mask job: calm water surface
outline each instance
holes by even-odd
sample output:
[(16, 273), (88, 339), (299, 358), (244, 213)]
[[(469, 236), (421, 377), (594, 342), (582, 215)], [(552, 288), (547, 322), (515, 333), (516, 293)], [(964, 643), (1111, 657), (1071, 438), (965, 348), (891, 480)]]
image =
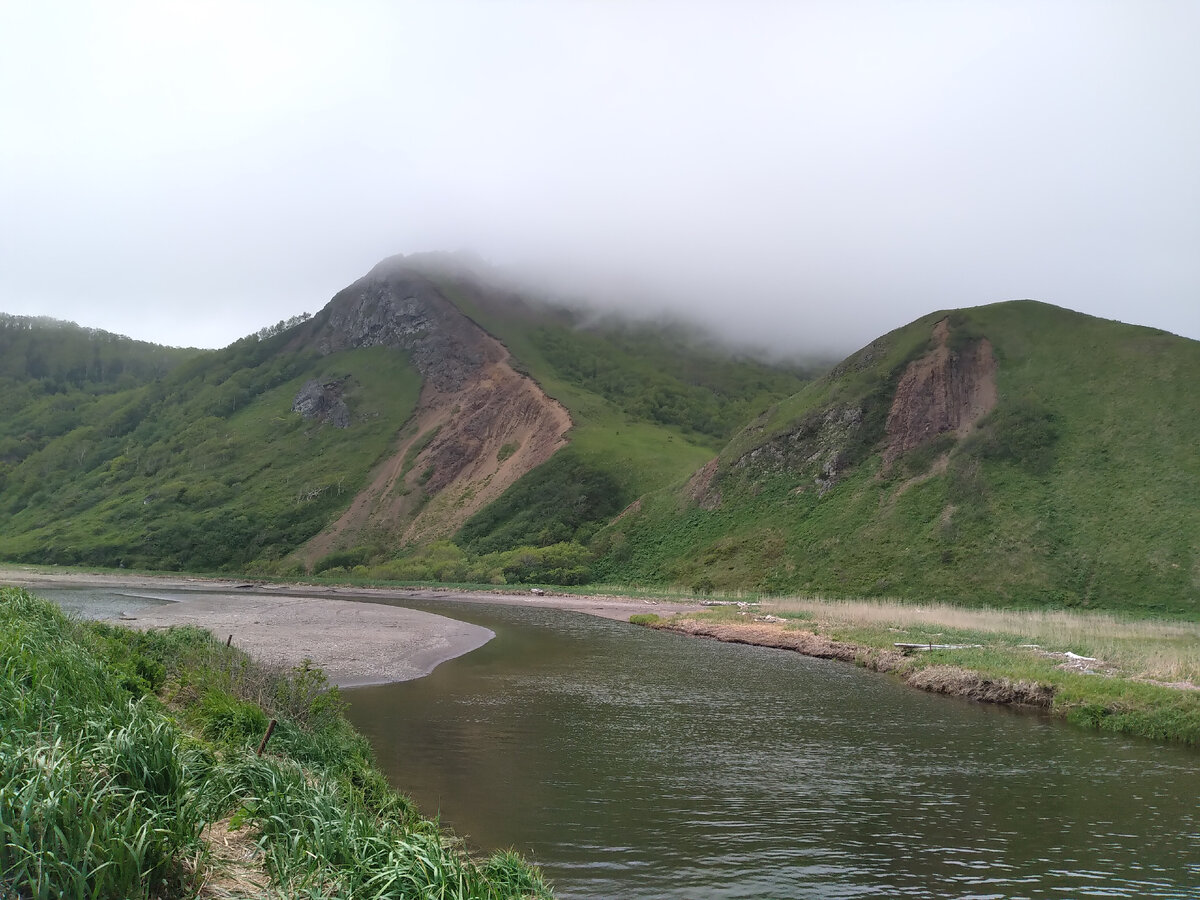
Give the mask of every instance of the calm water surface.
[(517, 607), (405, 603), (487, 626), (498, 634), (491, 643), (415, 682), (347, 691), (353, 721), (369, 737), (391, 779), (479, 848), (515, 847), (540, 863), (563, 898), (759, 898), (958, 897), (965, 898), (1200, 897), (1200, 753), (1090, 733), (1035, 716), (927, 695), (878, 674), (780, 651), (690, 639), (564, 612)]

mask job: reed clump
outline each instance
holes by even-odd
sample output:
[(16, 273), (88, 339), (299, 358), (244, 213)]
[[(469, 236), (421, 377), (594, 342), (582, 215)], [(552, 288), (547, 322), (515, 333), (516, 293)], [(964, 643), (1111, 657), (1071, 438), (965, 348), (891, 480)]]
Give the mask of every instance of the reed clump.
[[(367, 742), (341, 717), (341, 701), (309, 664), (290, 671), (261, 666), (194, 627), (145, 634), (70, 620), (50, 604), (18, 589), (0, 589), (0, 896), (27, 898), (182, 898), (197, 896), (206, 881), (222, 875), (203, 837), (206, 825), (219, 822), (251, 836), (257, 866), (277, 896), (368, 898), (400, 896), (488, 899), (550, 896), (541, 875), (516, 855), (505, 851), (478, 861), (435, 822), (421, 818), (408, 800), (392, 790), (373, 763)], [(267, 754), (254, 752), (270, 717), (279, 720)], [(263, 896), (258, 880), (246, 884), (243, 896)]]

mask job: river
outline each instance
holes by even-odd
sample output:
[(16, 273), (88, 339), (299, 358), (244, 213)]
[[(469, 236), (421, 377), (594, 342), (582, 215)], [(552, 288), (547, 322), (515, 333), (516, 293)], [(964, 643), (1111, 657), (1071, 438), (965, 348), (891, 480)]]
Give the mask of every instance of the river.
[[(351, 721), (368, 736), (391, 781), (481, 850), (512, 846), (541, 865), (561, 898), (1028, 898), (1200, 898), (1200, 752), (1085, 731), (1043, 716), (921, 693), (887, 676), (784, 651), (712, 642), (548, 608), (408, 600), (400, 604), (471, 622), (495, 631), (494, 640), (414, 681), (345, 690)], [(108, 590), (40, 592), (87, 616), (119, 616), (130, 610), (131, 595)], [(168, 592), (135, 598), (140, 605), (168, 602)]]
[(921, 693), (883, 675), (782, 651), (704, 641), (555, 610), (431, 603), (409, 604), (483, 625), (497, 634), (492, 642), (416, 681), (347, 691), (351, 719), (372, 741), (388, 777), (479, 848), (514, 847), (540, 864), (563, 898), (939, 898), (1200, 897), (1200, 754), (1184, 749), (1084, 731), (1046, 717)]

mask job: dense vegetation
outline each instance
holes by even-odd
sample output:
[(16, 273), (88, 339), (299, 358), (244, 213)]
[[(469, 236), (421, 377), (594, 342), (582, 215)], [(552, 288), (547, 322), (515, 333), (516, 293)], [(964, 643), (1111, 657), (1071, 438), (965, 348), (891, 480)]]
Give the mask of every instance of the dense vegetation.
[[(0, 539), (0, 558), (33, 563), (208, 571), (296, 572), (289, 554), (331, 522), (364, 485), (370, 468), (386, 454), (414, 408), (420, 381), (402, 353), (380, 347), (324, 356), (302, 338), (304, 316), (253, 334), (220, 352), (172, 351), (70, 326), (12, 319), (2, 377), (10, 376), (0, 418), (0, 512), (9, 522)], [(681, 326), (608, 320), (584, 325), (581, 314), (501, 294), (486, 285), (447, 278), (444, 291), (467, 312), (510, 344), (516, 367), (525, 369), (570, 409), (574, 422), (569, 455), (533, 471), (491, 508), (481, 511), (458, 538), (467, 569), (492, 581), (534, 576), (585, 580), (592, 553), (584, 548), (593, 533), (639, 495), (687, 477), (757, 408), (792, 393), (806, 378), (799, 369), (740, 358)], [(354, 421), (344, 430), (305, 421), (290, 408), (298, 388), (309, 379), (342, 379)], [(423, 548), (400, 548), (382, 531), (363, 546), (339, 547), (314, 567), (323, 572), (409, 560), (422, 570)]]
[(465, 585), (536, 584), (579, 585), (591, 581), (591, 565), (595, 557), (591, 550), (575, 542), (562, 542), (545, 546), (522, 545), (511, 549), (480, 554), (468, 551), (450, 541), (436, 541), (411, 550), (383, 563), (360, 565), (334, 573), (336, 578), (350, 576), (366, 580), (408, 583), (439, 582)]
[(774, 401), (794, 393), (806, 379), (799, 368), (765, 364), (744, 356), (731, 356), (729, 351), (678, 325), (635, 324), (610, 317), (583, 327), (576, 325), (540, 325), (531, 331), (529, 341), (556, 375), (566, 382), (597, 394), (618, 406), (629, 418), (674, 427), (700, 440), (726, 439)]
[[(291, 673), (266, 669), (193, 627), (146, 634), (69, 620), (50, 604), (18, 589), (0, 589), (0, 888), (21, 898), (181, 898), (195, 896), (203, 880), (217, 879), (235, 896), (375, 897), (516, 898), (549, 896), (539, 874), (514, 854), (502, 851), (482, 862), (467, 858), (459, 845), (391, 789), (373, 764), (367, 743), (342, 718), (336, 690), (328, 691), (320, 672), (304, 665)], [(258, 856), (250, 871), (223, 859), (211, 840), (225, 834), (251, 842)], [(264, 756), (254, 753), (271, 717), (279, 722)]]
[(6, 474), (54, 441), (89, 422), (94, 431), (77, 439), (70, 450), (83, 454), (95, 442), (94, 425), (99, 421), (110, 432), (122, 426), (113, 420), (127, 411), (129, 398), (150, 383), (164, 377), (183, 362), (201, 355), (201, 351), (171, 349), (51, 319), (0, 315), (0, 491), (4, 488)]
[(50, 318), (16, 316), (0, 313), (0, 376), (6, 388), (33, 388), (40, 394), (61, 394), (73, 389), (93, 393), (102, 393), (135, 387), (163, 376), (184, 360), (200, 355), (203, 351), (165, 347)]
[[(932, 325), (948, 314), (933, 314), (882, 338), (762, 417), (723, 450), (706, 505), (682, 491), (659, 492), (596, 538), (605, 555), (593, 570), (596, 577), (615, 582), (672, 582), (702, 589), (738, 588), (847, 596), (896, 596), (972, 604), (1123, 608), (1193, 614), (1200, 611), (1200, 492), (1200, 416), (1193, 385), (1200, 383), (1200, 344), (1160, 332), (1101, 320), (1036, 303), (1019, 301), (962, 311), (953, 316), (951, 344), (963, 345), (986, 334), (998, 359), (998, 405), (967, 439), (938, 435), (887, 467), (881, 457), (884, 424), (898, 374), (928, 347)], [(847, 407), (861, 411), (863, 426), (844, 438), (826, 428), (822, 454), (841, 452), (839, 478), (825, 490), (802, 464), (767, 465), (753, 451), (807, 440), (810, 432)]]
[[(255, 560), (279, 558), (325, 526), (331, 514), (350, 501), (415, 405), (420, 381), (403, 354), (375, 348), (322, 356), (312, 351), (289, 349), (287, 330), (244, 338), (222, 351), (195, 356), (142, 385), (108, 393), (82, 390), (47, 396), (33, 403), (16, 399), (10, 416), (0, 421), (0, 512), (9, 523), (0, 539), (0, 557), (27, 562), (216, 571), (243, 568)], [(309, 378), (340, 378), (354, 419), (346, 430), (304, 419), (291, 409), (295, 393)]]
[(626, 499), (613, 474), (580, 458), (568, 447), (509, 488), (504, 494), (469, 520), (458, 533), (458, 542), (475, 553), (487, 553), (525, 545), (542, 546), (571, 541), (586, 543), (601, 524), (608, 521), (620, 511)]

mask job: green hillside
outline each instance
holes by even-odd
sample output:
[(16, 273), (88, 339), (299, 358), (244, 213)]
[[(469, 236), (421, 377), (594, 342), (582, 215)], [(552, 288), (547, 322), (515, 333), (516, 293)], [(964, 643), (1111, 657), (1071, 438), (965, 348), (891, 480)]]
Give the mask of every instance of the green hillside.
[[(178, 351), (42, 320), (0, 320), (19, 324), (0, 334), (7, 350), (0, 373), (5, 385), (0, 443), (0, 559), (47, 564), (78, 564), (203, 571), (293, 571), (296, 563), (283, 558), (331, 524), (367, 484), (372, 468), (390, 456), (416, 408), (423, 380), (408, 352), (361, 336), (330, 335), (328, 322), (337, 298), (324, 311), (267, 328), (218, 352)], [(440, 297), (425, 291), (423, 328), (450, 321), (439, 307), (448, 300), (509, 347), (515, 368), (529, 374), (571, 411), (570, 445), (533, 470), (469, 523), (459, 540), (475, 554), (588, 539), (635, 497), (683, 480), (761, 408), (795, 392), (807, 379), (801, 370), (739, 357), (689, 329), (609, 320), (584, 326), (582, 314), (506, 292), (443, 261), (436, 271)], [(291, 407), (302, 385), (336, 380), (349, 411), (348, 428), (303, 418)], [(386, 263), (380, 280), (362, 279), (342, 294), (344, 301), (395, 284), (399, 300), (429, 277), (419, 265)], [(369, 545), (338, 556), (377, 564), (410, 553), (382, 530)], [(342, 327), (368, 328), (375, 320), (366, 315)], [(451, 338), (470, 341), (458, 325)]]
[[(1196, 613), (1200, 608), (1200, 435), (1200, 344), (1158, 331), (1101, 320), (1039, 303), (1023, 301), (930, 315), (881, 338), (763, 416), (724, 448), (709, 479), (646, 496), (639, 511), (612, 525), (596, 539), (605, 554), (594, 575), (609, 581), (672, 583), (704, 588), (737, 588), (1028, 606), (1051, 604)], [(910, 364), (931, 350), (933, 328), (944, 318), (950, 327), (946, 347), (955, 359), (966, 358), (986, 339), (995, 358), (996, 406), (966, 435), (933, 434), (886, 465), (887, 425), (897, 387)]]
[[(414, 407), (420, 381), (403, 354), (379, 347), (322, 356), (313, 351), (287, 352), (288, 331), (264, 338), (250, 336), (219, 352), (194, 357), (165, 375), (140, 386), (108, 394), (68, 396), (54, 425), (38, 403), (19, 409), (17, 415), (37, 450), (11, 460), (0, 475), (0, 513), (7, 522), (0, 536), (0, 558), (26, 562), (204, 570), (237, 569), (254, 560), (280, 556), (324, 526), (330, 515), (347, 503)], [(300, 386), (310, 379), (343, 379), (353, 423), (344, 429), (304, 419), (290, 408)]]
[(204, 352), (164, 347), (44, 317), (25, 317), (0, 314), (0, 480), (6, 471), (45, 447), (51, 440), (72, 430), (88, 415), (112, 416), (123, 404), (113, 397), (160, 379), (183, 362)]
[[(516, 365), (570, 411), (574, 424), (570, 446), (541, 468), (533, 471), (464, 528), (459, 541), (475, 549), (493, 550), (525, 544), (543, 545), (564, 539), (587, 539), (601, 524), (642, 495), (683, 481), (761, 410), (796, 391), (822, 369), (822, 363), (810, 360), (785, 364), (730, 350), (702, 331), (678, 322), (633, 321), (616, 316), (595, 317), (574, 309), (491, 288), (474, 276), (433, 265), (427, 270), (454, 305), (510, 349)], [(577, 486), (588, 481), (604, 488), (581, 498)], [(547, 529), (545, 522), (563, 525)]]
[(9, 389), (20, 386), (52, 394), (73, 389), (104, 393), (136, 386), (164, 375), (181, 362), (205, 351), (166, 347), (50, 318), (17, 316), (0, 313), (0, 377)]

